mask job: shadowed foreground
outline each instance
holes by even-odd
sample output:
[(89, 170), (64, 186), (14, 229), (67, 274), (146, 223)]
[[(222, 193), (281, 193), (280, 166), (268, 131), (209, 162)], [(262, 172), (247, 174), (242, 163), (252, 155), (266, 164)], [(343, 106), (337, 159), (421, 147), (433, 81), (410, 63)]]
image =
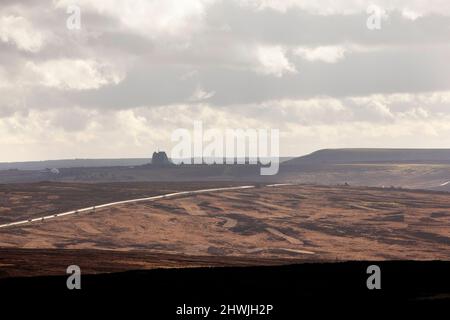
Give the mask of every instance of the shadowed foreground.
[[(149, 318), (170, 319), (203, 319), (203, 316), (177, 316), (176, 311), (178, 306), (208, 306), (212, 310), (208, 319), (292, 319), (312, 313), (317, 316), (325, 314), (333, 316), (355, 314), (359, 319), (376, 314), (383, 315), (399, 312), (404, 315), (415, 312), (419, 308), (427, 308), (427, 317), (434, 313), (444, 312), (450, 302), (450, 262), (379, 261), (369, 262), (326, 263), (322, 264), (310, 263), (285, 266), (249, 267), (166, 269), (95, 275), (81, 275), (81, 290), (67, 290), (66, 285), (67, 276), (49, 277), (0, 279), (0, 288), (9, 294), (1, 301), (5, 303), (21, 301), (33, 315), (41, 313), (47, 315), (56, 313), (60, 316), (60, 307), (70, 310), (71, 315), (89, 313), (90, 315), (123, 314), (130, 318), (146, 314)], [(273, 312), (270, 316), (254, 315), (250, 317), (233, 314), (221, 315), (224, 306), (273, 304)], [(381, 271), (381, 290), (369, 290), (366, 285), (368, 265), (377, 264)], [(50, 306), (59, 305), (57, 309)]]

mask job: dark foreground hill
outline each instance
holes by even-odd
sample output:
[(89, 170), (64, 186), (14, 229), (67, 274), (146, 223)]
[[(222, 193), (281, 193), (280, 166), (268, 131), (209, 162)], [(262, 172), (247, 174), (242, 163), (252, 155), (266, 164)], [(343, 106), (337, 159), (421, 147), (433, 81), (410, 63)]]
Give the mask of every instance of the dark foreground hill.
[[(0, 287), (5, 294), (1, 301), (7, 305), (19, 302), (24, 308), (17, 308), (16, 314), (27, 310), (35, 316), (40, 313), (46, 317), (57, 313), (60, 319), (62, 309), (73, 315), (114, 315), (122, 314), (128, 318), (143, 317), (153, 319), (301, 319), (310, 313), (316, 316), (331, 315), (333, 319), (338, 315), (354, 315), (364, 319), (401, 313), (402, 318), (419, 310), (427, 313), (427, 318), (433, 318), (434, 313), (438, 314), (447, 310), (450, 297), (450, 285), (449, 262), (387, 261), (362, 261), (338, 263), (309, 263), (286, 266), (254, 267), (165, 269), (94, 275), (81, 275), (81, 290), (68, 290), (66, 286), (67, 275), (52, 277), (12, 278), (0, 280)], [(367, 269), (370, 265), (377, 265), (381, 272), (381, 289), (369, 290), (366, 284), (368, 278)], [(187, 311), (194, 307), (208, 308), (209, 314), (186, 315), (176, 314), (181, 310)], [(254, 310), (248, 317), (249, 307)]]

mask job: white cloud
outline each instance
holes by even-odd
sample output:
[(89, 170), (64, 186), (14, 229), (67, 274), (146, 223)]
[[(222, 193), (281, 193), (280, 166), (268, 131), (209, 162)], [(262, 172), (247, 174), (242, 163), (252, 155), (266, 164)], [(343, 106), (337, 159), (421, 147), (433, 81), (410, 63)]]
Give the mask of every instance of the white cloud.
[(38, 52), (42, 47), (44, 43), (44, 35), (40, 32), (35, 29), (28, 20), (20, 16), (16, 16), (11, 15), (7, 16), (0, 16), (0, 40), (6, 43), (12, 42), (16, 45), (18, 49), (31, 52)]
[(414, 21), (415, 20), (423, 16), (421, 15), (423, 14), (407, 9), (403, 9), (402, 12), (402, 16), (406, 18)]
[(5, 117), (0, 117), (0, 146), (9, 151), (0, 155), (0, 161), (55, 158), (96, 157), (144, 157), (149, 155), (153, 149), (159, 148), (167, 150), (171, 149), (170, 136), (173, 129), (180, 128), (192, 129), (192, 119), (203, 121), (205, 129), (214, 128), (221, 130), (228, 128), (279, 128), (281, 132), (282, 155), (297, 155), (327, 147), (435, 147), (450, 144), (450, 111), (443, 114), (427, 109), (427, 104), (420, 102), (424, 107), (412, 107), (405, 110), (396, 110), (396, 104), (403, 103), (405, 98), (410, 102), (421, 100), (420, 94), (403, 97), (397, 95), (369, 96), (356, 99), (321, 98), (304, 100), (285, 100), (266, 102), (262, 104), (219, 108), (206, 104), (194, 104), (172, 105), (151, 108), (142, 107), (125, 110), (100, 112), (78, 107), (60, 109), (32, 110), (23, 113), (17, 112)]
[(204, 90), (201, 86), (198, 86), (194, 92), (189, 100), (192, 101), (199, 101), (206, 100), (214, 96), (215, 94), (215, 92), (214, 91), (208, 92)]
[(258, 70), (263, 73), (273, 75), (280, 77), (286, 73), (296, 73), (297, 71), (294, 65), (290, 63), (286, 56), (286, 51), (283, 47), (279, 46), (261, 46), (257, 48), (257, 59), (259, 63)]
[(294, 54), (295, 54), (309, 61), (320, 61), (328, 63), (335, 63), (340, 60), (344, 58), (346, 51), (345, 47), (339, 46), (321, 46), (313, 48), (301, 47), (294, 50)]
[(103, 86), (111, 84), (117, 84), (124, 78), (119, 72), (109, 65), (100, 63), (94, 60), (70, 59), (61, 59), (57, 60), (52, 60), (41, 63), (27, 62), (26, 69), (31, 72), (34, 78), (30, 84), (37, 84), (49, 87), (66, 90), (78, 90), (97, 89)]
[(83, 15), (84, 10), (94, 11), (98, 13), (111, 16), (119, 20), (124, 28), (131, 30), (135, 32), (152, 38), (167, 34), (172, 35), (186, 36), (201, 27), (201, 21), (206, 7), (213, 0), (169, 0), (159, 1), (137, 0), (130, 1), (128, 0), (58, 0), (55, 6), (64, 8), (75, 3), (80, 6)]
[[(450, 92), (435, 91), (448, 89), (449, 79), (445, 61), (449, 49), (445, 15), (450, 13), (450, 1), (446, 0), (326, 0), (322, 1), (290, 0), (151, 0), (56, 0), (46, 2), (0, 1), (0, 46), (7, 49), (0, 52), (0, 145), (5, 152), (0, 155), (0, 160), (37, 159), (68, 157), (91, 157), (146, 156), (156, 147), (166, 148), (172, 129), (182, 126), (190, 129), (193, 119), (203, 120), (211, 128), (272, 127), (284, 129), (282, 144), (290, 148), (283, 153), (295, 155), (323, 147), (380, 146), (450, 146)], [(366, 8), (373, 3), (389, 13), (390, 19), (380, 32), (368, 34), (365, 26)], [(67, 4), (77, 4), (81, 7), (82, 29), (76, 32), (65, 29)], [(402, 92), (397, 94), (382, 94), (393, 91)], [(120, 86), (106, 88), (123, 81)], [(253, 7), (237, 6), (235, 2)], [(77, 91), (103, 89), (92, 92)]]

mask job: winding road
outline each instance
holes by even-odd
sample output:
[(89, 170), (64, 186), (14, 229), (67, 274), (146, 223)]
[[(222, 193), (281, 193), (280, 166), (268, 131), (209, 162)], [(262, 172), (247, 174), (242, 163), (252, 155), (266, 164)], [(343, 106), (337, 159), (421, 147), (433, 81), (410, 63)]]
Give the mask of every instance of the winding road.
[(103, 204), (80, 209), (65, 212), (57, 214), (44, 216), (36, 218), (13, 222), (0, 225), (0, 228), (3, 228), (15, 226), (22, 225), (35, 222), (42, 222), (46, 220), (53, 219), (57, 218), (85, 212), (95, 212), (95, 210), (127, 203), (134, 203), (146, 201), (150, 201), (174, 197), (182, 195), (190, 195), (204, 193), (214, 192), (219, 191), (236, 190), (254, 188), (254, 185), (245, 185), (247, 186), (227, 187), (219, 188), (203, 189), (191, 191), (184, 191), (143, 198), (134, 199)]

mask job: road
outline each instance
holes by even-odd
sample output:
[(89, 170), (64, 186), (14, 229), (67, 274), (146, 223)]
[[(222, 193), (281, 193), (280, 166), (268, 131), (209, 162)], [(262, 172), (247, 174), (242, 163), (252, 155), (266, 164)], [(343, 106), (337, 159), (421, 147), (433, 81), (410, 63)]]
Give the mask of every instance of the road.
[(214, 192), (219, 191), (236, 190), (254, 188), (254, 185), (245, 185), (247, 186), (227, 187), (219, 188), (203, 189), (191, 191), (184, 191), (143, 198), (134, 199), (103, 204), (85, 208), (70, 211), (52, 215), (44, 216), (36, 218), (19, 221), (0, 225), (0, 228), (3, 228), (15, 226), (22, 225), (35, 222), (42, 222), (46, 220), (87, 212), (95, 212), (95, 210), (101, 209), (122, 204), (156, 200), (160, 199), (164, 199), (174, 197), (182, 195), (190, 195), (202, 193)]

